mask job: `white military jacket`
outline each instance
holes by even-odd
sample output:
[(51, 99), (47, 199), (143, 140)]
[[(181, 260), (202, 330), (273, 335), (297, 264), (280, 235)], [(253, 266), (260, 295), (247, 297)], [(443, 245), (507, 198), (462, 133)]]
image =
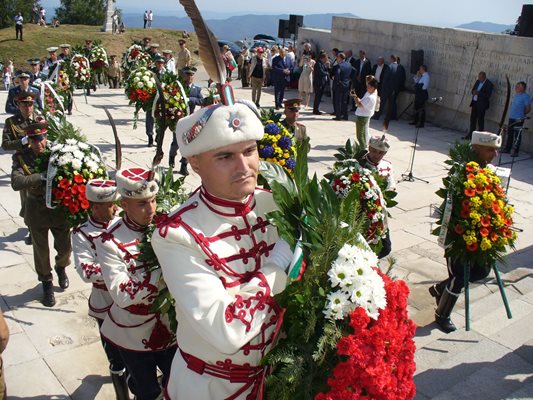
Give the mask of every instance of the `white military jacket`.
[(71, 236), (75, 267), (78, 273), (84, 282), (92, 283), (92, 290), (89, 299), (89, 315), (100, 320), (104, 320), (113, 302), (103, 279), (100, 265), (97, 260), (96, 255), (96, 248), (94, 242), (106, 228), (115, 222), (120, 218), (116, 217), (108, 223), (101, 223), (96, 221), (91, 218), (87, 221), (76, 228), (74, 228)]
[(140, 226), (125, 216), (108, 227), (95, 242), (98, 262), (100, 263), (104, 281), (114, 302), (109, 311), (101, 328), (101, 332), (104, 337), (115, 345), (127, 350), (144, 352), (164, 350), (175, 345), (175, 336), (171, 333), (167, 316), (151, 312), (152, 305), (164, 283), (160, 281), (161, 269), (153, 272), (148, 271), (143, 264), (136, 260), (139, 254), (138, 245), (142, 239), (145, 231), (145, 227)]
[(211, 195), (202, 187), (195, 192), (188, 201), (157, 224), (152, 240), (152, 245), (160, 263), (167, 286), (175, 299), (178, 324), (177, 337), (179, 349), (173, 360), (171, 376), (167, 388), (167, 398), (174, 399), (216, 400), (227, 399), (255, 399), (259, 391), (264, 370), (257, 364), (272, 346), (275, 334), (280, 327), (282, 310), (272, 297), (285, 288), (287, 278), (284, 271), (269, 261), (269, 256), (278, 237), (277, 230), (268, 223), (265, 214), (276, 208), (271, 193), (258, 189), (243, 203), (224, 200)]
[(387, 190), (396, 190), (396, 183), (392, 163), (384, 159), (382, 159), (377, 165), (368, 159), (367, 154), (363, 157), (366, 161), (365, 167), (378, 172), (379, 176), (387, 180)]

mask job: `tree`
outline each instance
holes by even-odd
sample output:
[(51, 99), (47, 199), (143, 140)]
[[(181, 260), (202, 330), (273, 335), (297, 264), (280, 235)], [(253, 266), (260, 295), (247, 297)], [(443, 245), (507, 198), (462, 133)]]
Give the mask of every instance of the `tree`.
[(2, 0), (2, 6), (0, 6), (0, 28), (4, 28), (9, 27), (14, 25), (14, 18), (18, 12), (21, 12), (25, 23), (30, 23), (31, 19), (31, 13), (33, 2), (26, 0)]
[(63, 24), (73, 24), (96, 25), (102, 25), (105, 19), (107, 0), (61, 0), (61, 5), (56, 10), (56, 18)]

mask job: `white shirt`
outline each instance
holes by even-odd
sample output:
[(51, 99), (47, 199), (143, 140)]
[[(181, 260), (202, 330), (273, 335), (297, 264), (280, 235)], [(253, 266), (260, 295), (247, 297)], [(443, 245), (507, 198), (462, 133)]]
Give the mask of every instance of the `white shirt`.
[(16, 24), (17, 25), (22, 25), (23, 23), (23, 17), (18, 15), (17, 16), (16, 15), (14, 19)]
[(166, 70), (171, 73), (176, 74), (176, 65), (175, 61), (173, 57), (169, 58), (171, 59), (168, 59), (165, 65)]
[(376, 71), (375, 73), (375, 77), (378, 83), (380, 82), (380, 76), (382, 72), (384, 63), (381, 65), (377, 65)]
[(361, 105), (358, 105), (355, 114), (357, 116), (371, 117), (375, 111), (377, 100), (377, 89), (371, 94), (367, 91), (361, 100)]

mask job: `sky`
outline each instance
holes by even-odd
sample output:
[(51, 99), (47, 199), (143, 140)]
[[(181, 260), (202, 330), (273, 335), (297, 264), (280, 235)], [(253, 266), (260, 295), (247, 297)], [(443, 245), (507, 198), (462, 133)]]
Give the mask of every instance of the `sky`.
[[(197, 0), (196, 3), (201, 11), (218, 12), (221, 18), (226, 18), (230, 15), (253, 14), (295, 14), (302, 15), (320, 13), (351, 13), (365, 19), (373, 19), (443, 27), (450, 27), (474, 21), (490, 22), (509, 25), (514, 24), (522, 9), (522, 4), (527, 3), (526, 0), (378, 0), (371, 1), (351, 0), (314, 0), (302, 1), (272, 0), (255, 2), (247, 0)], [(144, 0), (116, 0), (116, 7), (121, 9), (125, 12), (142, 12), (148, 4), (152, 8), (155, 17), (161, 15), (174, 15), (181, 17), (185, 15), (182, 7), (177, 0), (156, 0), (148, 3)], [(41, 0), (41, 4), (48, 9), (48, 15), (53, 15), (53, 8), (59, 5), (59, 0)]]

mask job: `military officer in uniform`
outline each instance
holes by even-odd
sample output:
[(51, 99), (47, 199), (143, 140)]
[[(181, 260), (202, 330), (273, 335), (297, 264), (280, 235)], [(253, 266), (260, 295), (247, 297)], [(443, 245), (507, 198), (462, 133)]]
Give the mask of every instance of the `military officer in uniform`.
[(172, 55), (173, 51), (166, 49), (168, 50), (163, 50), (162, 53), (166, 60), (165, 65), (166, 70), (171, 73), (176, 74), (176, 64), (175, 60)]
[(37, 57), (32, 59), (28, 59), (27, 62), (29, 65), (29, 71), (27, 72), (30, 76), (30, 82), (28, 83), (34, 87), (40, 87), (40, 83), (48, 78), (47, 77), (44, 73), (41, 72), (40, 67), (40, 61)]
[(191, 60), (192, 62), (190, 50), (186, 48), (186, 42), (183, 38), (178, 41), (180, 49), (177, 53), (176, 56), (177, 56), (176, 63), (176, 68), (181, 79), (182, 78), (183, 78), (182, 72), (182, 68), (191, 66)]
[[(115, 216), (117, 209), (116, 202), (119, 198), (115, 182), (111, 180), (99, 179), (93, 179), (86, 184), (86, 197), (90, 204), (90, 217), (87, 221), (74, 229), (72, 235), (72, 243), (75, 267), (84, 282), (93, 284), (89, 300), (89, 315), (95, 318), (100, 328), (113, 302), (102, 276), (102, 271), (96, 257), (96, 248), (94, 242), (109, 226), (116, 222), (119, 218)], [(117, 400), (129, 400), (129, 394), (126, 379), (126, 370), (118, 349), (114, 344), (100, 337), (109, 363), (109, 368)]]
[[(202, 106), (204, 102), (203, 94), (200, 87), (194, 84), (194, 77), (197, 70), (195, 67), (185, 67), (181, 69), (183, 80), (183, 85), (185, 90), (188, 95), (189, 114), (192, 114), (197, 106)], [(175, 157), (179, 148), (178, 145), (175, 132), (173, 132), (173, 141), (172, 141), (169, 153), (169, 167), (173, 168), (175, 164)], [(179, 172), (181, 175), (186, 176), (189, 174), (187, 167), (187, 161), (185, 157), (182, 157), (180, 161), (181, 166)]]
[[(25, 130), (27, 126), (35, 122), (35, 114), (34, 112), (35, 100), (37, 96), (34, 92), (20, 92), (15, 99), (15, 104), (17, 104), (18, 112), (13, 116), (6, 119), (3, 131), (2, 140), (2, 150), (20, 152), (29, 146), (29, 141)], [(20, 216), (23, 217), (24, 209), (24, 204), (26, 197), (26, 190), (20, 190), (21, 206)], [(27, 244), (31, 244), (31, 231), (25, 241)]]
[(156, 400), (162, 393), (157, 377), (157, 367), (163, 374), (162, 384), (164, 388), (169, 376), (172, 359), (176, 350), (175, 334), (170, 331), (168, 316), (152, 311), (153, 304), (159, 293), (165, 286), (161, 279), (161, 270), (148, 271), (144, 262), (138, 261), (140, 251), (138, 246), (154, 216), (156, 208), (155, 197), (158, 191), (158, 184), (154, 181), (148, 181), (150, 171), (140, 168), (131, 168), (118, 171), (116, 175), (116, 182), (124, 213), (123, 217), (112, 224), (95, 240), (97, 259), (102, 271), (102, 276), (113, 303), (101, 328), (101, 333), (105, 340), (117, 346), (130, 376), (128, 382), (130, 389), (138, 400)]
[(5, 112), (9, 114), (16, 114), (19, 110), (17, 105), (15, 99), (20, 93), (25, 92), (32, 92), (36, 94), (36, 103), (39, 110), (42, 110), (42, 104), (39, 95), (39, 90), (31, 86), (30, 85), (30, 75), (25, 72), (19, 72), (16, 77), (20, 84), (14, 87), (9, 90), (5, 108)]
[(11, 176), (11, 186), (16, 191), (25, 190), (27, 194), (23, 211), (24, 221), (31, 233), (35, 268), (38, 276), (38, 280), (42, 282), (44, 296), (43, 305), (50, 307), (56, 304), (53, 288), (48, 235), (50, 230), (53, 236), (54, 246), (57, 253), (55, 260), (55, 270), (58, 276), (59, 285), (63, 289), (68, 288), (69, 282), (65, 269), (70, 263), (71, 248), (70, 235), (70, 226), (65, 216), (57, 210), (47, 208), (45, 201), (45, 189), (46, 177), (44, 172), (37, 170), (36, 161), (45, 151), (47, 147), (47, 123), (40, 122), (29, 125), (26, 130), (30, 146), (19, 153), (14, 155)]
[(62, 52), (58, 57), (59, 60), (65, 62), (70, 62), (71, 56), (70, 52), (71, 48), (71, 45), (66, 43), (64, 44), (60, 44), (59, 47), (60, 48), (62, 49)]
[[(386, 190), (391, 191), (396, 191), (396, 183), (392, 163), (384, 158), (390, 147), (389, 143), (384, 134), (382, 137), (376, 136), (370, 138), (369, 143), (368, 151), (365, 151), (361, 156), (357, 156), (357, 159), (362, 167), (366, 168), (372, 171), (377, 172), (380, 177), (386, 180), (387, 184)], [(387, 230), (386, 236), (382, 240), (382, 248), (378, 256), (380, 259), (385, 257), (391, 252), (392, 246), (390, 236), (390, 230)]]
[(200, 175), (202, 184), (183, 205), (158, 222), (152, 238), (152, 245), (162, 268), (165, 281), (176, 302), (178, 351), (173, 360), (171, 377), (166, 390), (168, 399), (218, 400), (223, 399), (257, 399), (265, 370), (259, 364), (264, 355), (271, 349), (282, 311), (273, 296), (285, 289), (287, 276), (285, 270), (293, 256), (288, 244), (279, 239), (276, 228), (269, 224), (266, 214), (276, 208), (271, 192), (256, 188), (259, 160), (256, 141), (263, 137), (263, 127), (253, 103), (238, 102), (230, 106), (219, 104), (203, 108), (177, 122), (176, 133), (181, 152), (188, 160), (194, 171)]
[(302, 100), (298, 98), (290, 99), (284, 101), (284, 112), (285, 118), (281, 122), (282, 125), (287, 128), (292, 135), (293, 135), (297, 142), (303, 142), (307, 137), (306, 130), (306, 126), (298, 122), (299, 114), (301, 108)]
[[(435, 321), (446, 334), (455, 331), (456, 327), (450, 317), (452, 311), (464, 286), (464, 263), (461, 259), (454, 257), (446, 257), (447, 266), (449, 277), (439, 283), (432, 285), (429, 289), (431, 296), (435, 298), (437, 304), (437, 308), (435, 312)], [(471, 141), (471, 147), (475, 155), (475, 159), (466, 161), (475, 161), (483, 168), (487, 167), (494, 168), (490, 163), (497, 156), (497, 151), (501, 146), (502, 137), (489, 132), (473, 131)], [(470, 273), (469, 282), (475, 282), (485, 278), (491, 271), (492, 265), (481, 265), (474, 262), (470, 268)]]
[[(82, 52), (85, 57), (90, 61), (93, 44), (93, 40), (91, 39), (85, 39), (85, 43), (82, 49)], [(90, 90), (96, 91), (96, 75), (92, 69), (91, 70), (91, 85), (86, 87), (86, 94), (87, 96), (91, 94)]]
[(59, 60), (57, 54), (58, 47), (50, 47), (46, 49), (49, 54), (49, 58), (45, 61), (42, 72), (48, 77), (46, 78), (54, 81), (59, 71), (58, 69), (59, 67)]

